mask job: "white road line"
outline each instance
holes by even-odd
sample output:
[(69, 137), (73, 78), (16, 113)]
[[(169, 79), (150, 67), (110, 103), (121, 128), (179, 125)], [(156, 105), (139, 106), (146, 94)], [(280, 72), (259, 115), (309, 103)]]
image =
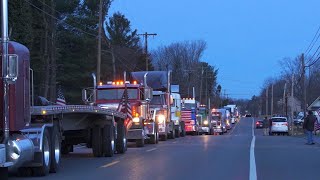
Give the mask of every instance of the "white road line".
[(109, 163), (105, 165), (101, 166), (101, 168), (106, 168), (114, 165), (120, 162), (121, 161), (115, 161), (110, 163)]
[(153, 149), (146, 150), (146, 152), (150, 152), (156, 150), (158, 148), (151, 148)]
[(256, 164), (255, 157), (254, 149), (255, 145), (255, 141), (254, 126), (254, 118), (252, 118), (252, 139), (250, 149), (250, 169), (249, 180), (257, 180)]
[(171, 142), (175, 144), (176, 142), (177, 144), (177, 141), (173, 141), (175, 142)]

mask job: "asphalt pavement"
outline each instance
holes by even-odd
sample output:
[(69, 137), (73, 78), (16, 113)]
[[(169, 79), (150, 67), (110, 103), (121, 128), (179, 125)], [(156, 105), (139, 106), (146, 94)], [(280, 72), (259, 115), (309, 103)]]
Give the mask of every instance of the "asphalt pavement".
[(253, 118), (242, 118), (228, 134), (219, 136), (206, 135), (198, 136), (188, 136), (162, 142), (156, 145), (147, 145), (142, 148), (137, 148), (134, 144), (130, 144), (127, 152), (122, 155), (118, 154), (111, 158), (94, 158), (91, 154), (91, 150), (81, 146), (77, 146), (74, 153), (64, 156), (60, 172), (43, 177), (11, 177), (8, 179), (46, 180), (67, 179), (78, 180), (86, 179), (93, 180), (105, 179), (122, 180), (154, 180), (201, 179), (252, 180), (256, 179), (267, 180), (295, 180), (320, 179), (318, 176), (320, 145), (305, 145), (305, 139), (286, 136), (263, 136), (262, 129), (255, 130), (253, 122)]

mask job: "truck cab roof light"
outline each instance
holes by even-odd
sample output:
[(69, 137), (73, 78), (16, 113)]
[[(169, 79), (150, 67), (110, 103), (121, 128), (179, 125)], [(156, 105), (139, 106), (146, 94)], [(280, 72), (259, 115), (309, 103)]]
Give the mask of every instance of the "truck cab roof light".
[(101, 82), (99, 82), (99, 85), (102, 86), (104, 84)]
[(123, 85), (124, 84), (123, 81), (120, 81), (120, 85)]
[(133, 81), (133, 84), (136, 85), (137, 83), (137, 81)]
[(115, 85), (115, 82), (112, 82), (112, 85)]
[(107, 84), (110, 85), (112, 84), (112, 81), (107, 81)]
[(129, 81), (125, 81), (125, 84), (130, 84), (130, 82)]

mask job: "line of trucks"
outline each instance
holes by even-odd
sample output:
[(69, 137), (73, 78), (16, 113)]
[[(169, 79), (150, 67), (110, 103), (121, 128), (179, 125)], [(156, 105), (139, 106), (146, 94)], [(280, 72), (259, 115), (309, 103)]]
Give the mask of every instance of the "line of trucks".
[[(92, 152), (95, 157), (110, 157), (117, 153), (126, 153), (128, 142), (134, 142), (139, 147), (143, 147), (146, 143), (157, 144), (160, 140), (164, 141), (184, 136), (188, 134), (196, 135), (201, 134), (214, 134), (221, 125), (223, 133), (227, 127), (227, 114), (223, 112), (212, 110), (204, 105), (199, 104), (194, 97), (181, 98), (178, 85), (171, 85), (171, 71), (152, 71), (124, 73), (123, 80), (117, 81), (97, 82), (95, 74), (92, 74), (93, 83), (92, 87), (82, 89), (82, 104), (72, 105), (52, 105), (42, 98), (35, 98), (33, 84), (33, 71), (30, 67), (30, 56), (28, 48), (21, 44), (8, 40), (8, 7), (7, 0), (2, 0), (1, 5), (2, 10), (1, 19), (2, 24), (1, 31), (1, 46), (0, 51), (2, 59), (1, 68), (0, 97), (0, 113), (2, 117), (0, 123), (0, 180), (7, 179), (9, 173), (15, 173), (26, 175), (42, 176), (58, 171), (61, 163), (61, 155), (73, 152), (73, 146), (84, 142), (88, 148), (92, 148)], [(125, 113), (119, 110), (119, 106), (123, 102), (123, 94), (127, 92), (127, 105), (130, 104), (132, 119)]]

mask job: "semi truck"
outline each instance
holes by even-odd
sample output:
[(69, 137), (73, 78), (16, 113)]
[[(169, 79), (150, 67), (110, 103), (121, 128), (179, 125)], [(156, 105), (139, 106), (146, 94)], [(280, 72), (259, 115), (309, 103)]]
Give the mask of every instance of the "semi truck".
[[(171, 118), (171, 106), (172, 102), (171, 93), (171, 71), (148, 71), (148, 76), (147, 83), (149, 87), (153, 89), (152, 95), (153, 95), (152, 99), (150, 103), (151, 112), (154, 114), (158, 127), (159, 136), (160, 140), (165, 141), (169, 138), (173, 139), (176, 137), (175, 132), (174, 123)], [(132, 72), (131, 74), (134, 79), (139, 80), (143, 79), (144, 72)]]
[(199, 134), (202, 135), (200, 134), (204, 134), (208, 135), (211, 134), (211, 123), (208, 118), (209, 118), (209, 115), (206, 105), (200, 105), (200, 107), (198, 109), (198, 116), (202, 117), (201, 118), (201, 119), (202, 120), (198, 121), (199, 125)]
[(179, 93), (179, 85), (172, 85), (171, 88), (171, 97), (172, 101), (171, 108), (171, 118), (174, 123), (174, 125), (175, 133), (176, 137), (184, 137), (186, 133), (185, 132), (185, 125), (183, 121), (181, 121), (181, 108), (182, 110), (181, 103), (181, 97)]
[[(199, 129), (199, 123), (197, 120), (197, 112), (198, 102), (193, 98), (183, 98), (182, 100), (182, 104), (181, 119), (185, 124), (185, 131), (187, 134), (198, 135)], [(199, 119), (199, 116), (198, 117)]]
[(102, 81), (97, 87), (97, 99), (96, 104), (101, 107), (105, 109), (111, 109), (115, 110), (119, 108), (119, 102), (124, 96), (122, 95), (126, 94), (126, 98), (130, 105), (129, 111), (131, 111), (132, 123), (132, 127), (128, 130), (127, 139), (130, 142), (136, 142), (137, 147), (143, 147), (147, 141), (155, 145), (158, 141), (158, 132), (157, 125), (154, 120), (150, 110), (150, 102), (152, 98), (152, 89), (148, 87), (147, 82), (146, 84), (148, 72), (144, 74), (144, 80), (142, 81), (132, 80), (131, 82), (126, 80), (126, 72), (124, 72), (124, 81), (108, 81), (105, 85)]
[(113, 156), (114, 152), (123, 153), (126, 151), (126, 128), (125, 124), (126, 114), (118, 111), (105, 109), (95, 105), (94, 103), (87, 105), (53, 105), (44, 103), (38, 106), (34, 106), (33, 85), (33, 75), (30, 69), (30, 56), (28, 48), (21, 44), (9, 40), (8, 33), (8, 2), (4, 0), (1, 3), (1, 46), (0, 51), (2, 58), (1, 70), (0, 97), (0, 113), (2, 117), (0, 121), (0, 174), (1, 180), (8, 179), (8, 173), (26, 173), (38, 176), (42, 176), (52, 172), (57, 172), (61, 163), (61, 153), (63, 150), (67, 152), (72, 151), (72, 145), (82, 143), (90, 143), (91, 141), (94, 156), (98, 157), (103, 156)]

